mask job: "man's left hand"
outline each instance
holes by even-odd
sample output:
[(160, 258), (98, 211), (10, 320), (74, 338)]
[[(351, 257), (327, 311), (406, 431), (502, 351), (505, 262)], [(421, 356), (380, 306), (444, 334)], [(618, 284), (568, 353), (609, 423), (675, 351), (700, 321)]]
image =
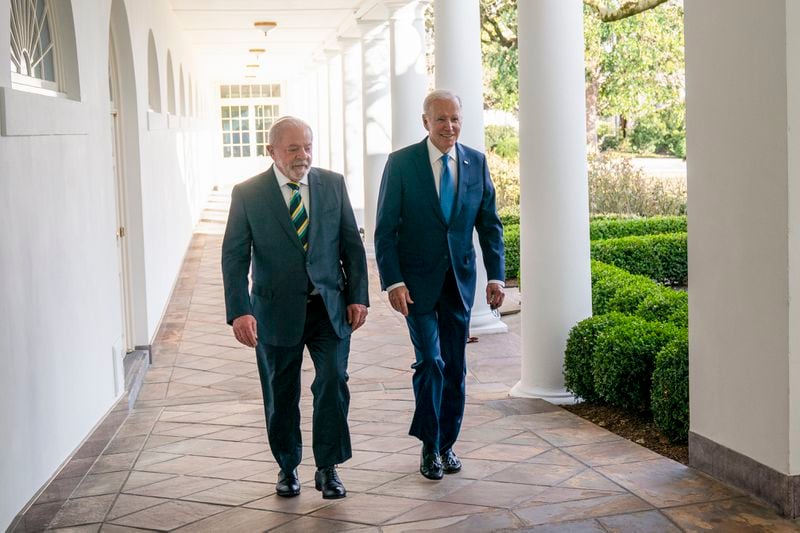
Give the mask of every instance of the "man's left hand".
[(487, 285), (486, 294), (487, 302), (492, 310), (497, 309), (501, 307), (504, 301), (505, 294), (502, 286), (496, 283), (490, 283)]
[(347, 321), (351, 326), (353, 332), (364, 324), (368, 313), (367, 306), (360, 304), (351, 304), (347, 306)]

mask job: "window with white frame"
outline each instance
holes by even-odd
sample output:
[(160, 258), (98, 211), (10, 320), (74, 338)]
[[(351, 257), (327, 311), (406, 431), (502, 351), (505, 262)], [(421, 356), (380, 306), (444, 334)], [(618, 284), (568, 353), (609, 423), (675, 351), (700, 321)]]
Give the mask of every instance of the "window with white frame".
[(248, 106), (236, 106), (222, 106), (221, 110), (222, 116), (223, 144), (223, 154), (225, 158), (234, 157), (250, 157), (250, 130), (248, 110)]
[(223, 144), (223, 157), (228, 158), (259, 156), (267, 156), (268, 133), (273, 123), (279, 116), (281, 88), (279, 84), (232, 84), (234, 85), (220, 85), (221, 113)]
[(11, 0), (10, 35), (10, 62), (12, 74), (12, 81), (16, 84), (55, 92), (59, 90), (57, 54), (56, 41), (52, 25), (52, 18), (49, 0)]

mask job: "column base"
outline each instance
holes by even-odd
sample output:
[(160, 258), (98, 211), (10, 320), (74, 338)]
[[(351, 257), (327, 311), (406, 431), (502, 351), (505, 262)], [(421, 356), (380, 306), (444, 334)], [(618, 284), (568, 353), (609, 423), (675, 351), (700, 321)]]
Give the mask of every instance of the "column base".
[(520, 380), (509, 392), (510, 397), (537, 398), (542, 399), (556, 405), (571, 405), (577, 402), (577, 398), (564, 389), (549, 389), (538, 387), (529, 387), (525, 385)]
[(508, 332), (508, 327), (505, 323), (501, 321), (500, 317), (491, 312), (486, 313), (481, 313), (477, 315), (473, 314), (470, 319), (469, 335), (476, 336), (489, 334), (504, 333)]
[(788, 475), (777, 471), (753, 459), (690, 430), (688, 437), (689, 465), (715, 478), (731, 485), (760, 499), (779, 511), (785, 517), (792, 519), (800, 518), (800, 475)]

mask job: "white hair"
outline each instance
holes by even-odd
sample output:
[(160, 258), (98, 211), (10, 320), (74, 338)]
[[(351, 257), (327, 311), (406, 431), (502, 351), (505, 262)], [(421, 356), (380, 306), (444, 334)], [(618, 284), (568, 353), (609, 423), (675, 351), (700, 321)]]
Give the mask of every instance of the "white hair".
[(313, 133), (310, 126), (304, 121), (298, 118), (291, 116), (284, 116), (277, 119), (272, 125), (269, 131), (268, 138), (268, 144), (273, 146), (278, 143), (285, 129), (292, 127), (301, 127), (306, 129), (313, 137)]
[(423, 103), (423, 114), (428, 115), (432, 102), (444, 100), (451, 101), (457, 103), (459, 110), (463, 106), (460, 97), (453, 91), (445, 89), (436, 89), (427, 95)]

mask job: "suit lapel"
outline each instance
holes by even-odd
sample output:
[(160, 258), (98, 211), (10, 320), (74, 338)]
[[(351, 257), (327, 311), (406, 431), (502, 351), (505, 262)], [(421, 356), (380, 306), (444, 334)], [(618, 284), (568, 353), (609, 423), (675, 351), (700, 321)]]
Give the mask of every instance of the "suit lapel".
[(298, 238), (296, 230), (291, 222), (288, 209), (282, 193), (278, 184), (274, 169), (271, 167), (264, 175), (264, 186), (265, 200), (268, 210), (273, 216), (278, 224), (287, 235), (290, 241), (301, 250), (304, 250)]
[(436, 190), (435, 180), (428, 150), (427, 142), (427, 138), (417, 145), (415, 161), (417, 167), (419, 179), (419, 185), (422, 196), (428, 200), (429, 206), (429, 210), (434, 213), (437, 218), (443, 225), (447, 225), (442, 212), (438, 194)]
[(322, 220), (321, 214), (324, 210), (324, 201), (332, 196), (326, 192), (327, 183), (322, 179), (316, 170), (313, 167), (309, 172), (308, 177), (310, 205), (308, 210), (309, 222), (309, 236), (308, 234), (309, 250), (312, 247), (321, 228)]

